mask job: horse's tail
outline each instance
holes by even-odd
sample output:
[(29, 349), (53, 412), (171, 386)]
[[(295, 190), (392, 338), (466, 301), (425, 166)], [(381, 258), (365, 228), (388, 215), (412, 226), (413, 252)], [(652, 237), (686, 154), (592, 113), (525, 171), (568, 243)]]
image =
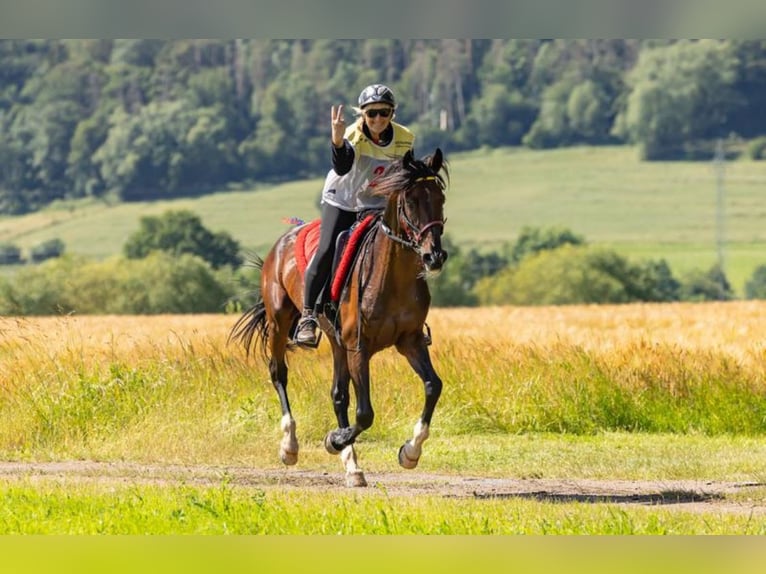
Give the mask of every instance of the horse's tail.
[[(248, 356), (253, 348), (254, 340), (257, 338), (260, 343), (261, 349), (265, 357), (268, 359), (268, 334), (266, 310), (262, 295), (263, 294), (259, 293), (258, 300), (248, 309), (244, 312), (231, 329), (228, 339), (229, 343), (234, 340), (241, 342)], [(255, 254), (251, 263), (257, 269), (261, 270), (263, 265), (263, 260)]]
[(229, 341), (236, 340), (241, 343), (249, 356), (256, 336), (259, 341), (264, 355), (267, 355), (268, 332), (266, 320), (266, 309), (263, 300), (259, 300), (256, 304), (244, 312), (234, 325), (229, 335)]

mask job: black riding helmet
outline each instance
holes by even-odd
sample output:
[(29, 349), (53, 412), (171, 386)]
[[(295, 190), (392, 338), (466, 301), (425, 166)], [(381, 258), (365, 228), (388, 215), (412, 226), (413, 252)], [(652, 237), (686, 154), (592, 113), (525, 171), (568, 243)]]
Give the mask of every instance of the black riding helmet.
[(396, 106), (395, 99), (392, 91), (386, 86), (382, 84), (373, 84), (366, 87), (360, 94), (358, 100), (359, 108), (363, 108), (368, 105), (374, 103), (385, 103), (395, 108)]

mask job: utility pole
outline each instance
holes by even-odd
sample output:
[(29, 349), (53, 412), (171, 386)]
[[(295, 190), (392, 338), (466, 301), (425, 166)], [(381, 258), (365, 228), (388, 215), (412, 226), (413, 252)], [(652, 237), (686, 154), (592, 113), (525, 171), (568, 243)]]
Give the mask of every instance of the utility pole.
[(717, 258), (718, 265), (721, 272), (725, 274), (725, 256), (724, 252), (725, 248), (725, 231), (724, 227), (725, 221), (725, 188), (724, 184), (725, 176), (725, 157), (723, 140), (719, 138), (716, 144), (716, 148), (714, 160), (714, 166), (716, 174), (716, 236)]

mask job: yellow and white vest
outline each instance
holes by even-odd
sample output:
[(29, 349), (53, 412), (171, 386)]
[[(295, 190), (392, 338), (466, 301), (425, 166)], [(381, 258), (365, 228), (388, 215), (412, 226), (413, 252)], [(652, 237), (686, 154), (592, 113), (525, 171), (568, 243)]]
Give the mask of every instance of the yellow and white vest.
[(394, 132), (390, 142), (383, 146), (373, 143), (362, 131), (362, 120), (347, 128), (344, 138), (348, 139), (354, 149), (354, 159), (351, 169), (347, 174), (340, 176), (332, 169), (327, 174), (322, 195), (322, 201), (347, 211), (357, 212), (368, 209), (385, 208), (386, 198), (373, 196), (370, 192), (375, 185), (375, 180), (394, 162), (401, 159), (407, 151), (413, 148), (414, 136), (410, 129), (391, 121)]

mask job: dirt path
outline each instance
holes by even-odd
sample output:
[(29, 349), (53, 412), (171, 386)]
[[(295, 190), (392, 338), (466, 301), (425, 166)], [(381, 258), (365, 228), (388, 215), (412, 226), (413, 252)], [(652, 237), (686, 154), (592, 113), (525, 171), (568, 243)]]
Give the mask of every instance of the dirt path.
[[(625, 505), (658, 505), (681, 510), (705, 512), (733, 512), (751, 514), (766, 514), (766, 502), (749, 500), (746, 491), (765, 486), (759, 483), (692, 481), (627, 481), (578, 479), (568, 480), (546, 479), (513, 479), (458, 476), (403, 471), (394, 473), (365, 473), (370, 487), (357, 492), (378, 492), (383, 489), (388, 495), (403, 496), (434, 495), (449, 498), (484, 499), (521, 498), (560, 502), (609, 503)], [(313, 489), (325, 491), (334, 488), (345, 491), (342, 474), (289, 469), (279, 470), (265, 470), (241, 467), (192, 466), (80, 461), (42, 463), (0, 462), (0, 477), (7, 480), (22, 479), (35, 481), (54, 480), (134, 484), (138, 483), (216, 485), (225, 479), (231, 484), (243, 487), (265, 489)], [(727, 495), (739, 493), (735, 500), (727, 499)]]

